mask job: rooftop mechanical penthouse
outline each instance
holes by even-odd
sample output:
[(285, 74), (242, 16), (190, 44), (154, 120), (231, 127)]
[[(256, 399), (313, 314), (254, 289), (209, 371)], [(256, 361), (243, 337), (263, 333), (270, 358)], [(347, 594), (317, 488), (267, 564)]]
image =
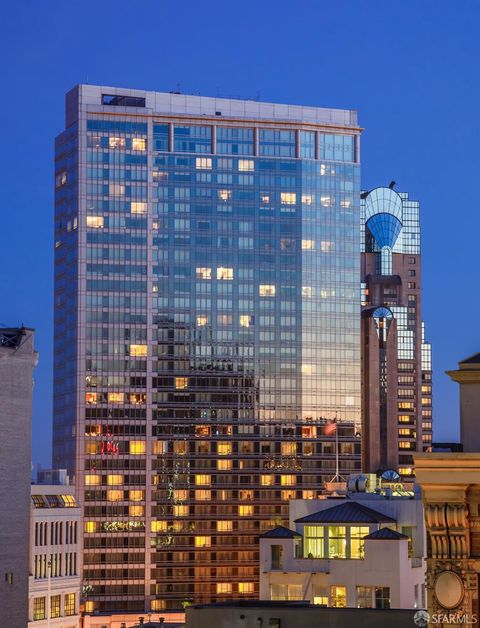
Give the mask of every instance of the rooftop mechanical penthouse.
[(160, 610), (180, 607), (184, 603), (258, 597), (258, 535), (288, 520), (288, 499), (316, 498), (323, 483), (335, 475), (335, 447), (338, 439), (340, 470), (345, 476), (360, 468), (360, 195), (359, 134), (356, 112), (80, 85), (66, 95), (66, 129), (56, 138), (55, 201), (55, 377), (53, 465), (70, 469), (83, 510), (84, 584), (87, 588), (86, 610)]

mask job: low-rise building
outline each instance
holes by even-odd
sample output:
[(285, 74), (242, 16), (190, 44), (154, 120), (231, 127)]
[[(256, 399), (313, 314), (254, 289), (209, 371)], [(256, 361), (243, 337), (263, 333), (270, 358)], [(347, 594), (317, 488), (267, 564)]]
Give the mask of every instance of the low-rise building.
[(80, 534), (80, 509), (73, 492), (73, 487), (62, 485), (47, 485), (40, 484), (31, 486), (30, 568), (29, 591), (29, 628), (78, 628), (80, 616), (79, 608), (80, 600), (80, 566), (79, 562)]
[(341, 497), (316, 500), (293, 500), (290, 504), (290, 528), (277, 527), (260, 536), (260, 599), (273, 601), (298, 600), (329, 607), (386, 608), (412, 609), (425, 607), (425, 530), (421, 500), (415, 495), (397, 497), (383, 493), (348, 493)]

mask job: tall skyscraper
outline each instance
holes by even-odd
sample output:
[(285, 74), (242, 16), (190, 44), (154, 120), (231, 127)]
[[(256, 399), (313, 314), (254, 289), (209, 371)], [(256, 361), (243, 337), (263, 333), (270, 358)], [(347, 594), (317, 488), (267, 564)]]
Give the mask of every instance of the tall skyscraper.
[(0, 626), (26, 626), (28, 622), (29, 548), (31, 459), (31, 424), (33, 373), (37, 357), (34, 348), (34, 330), (22, 328), (0, 328), (0, 503), (2, 507), (0, 518)]
[(55, 382), (53, 463), (74, 477), (84, 516), (84, 584), (89, 592), (85, 609), (176, 609), (184, 602), (257, 596), (258, 533), (288, 519), (289, 498), (314, 498), (336, 471), (336, 440), (340, 474), (360, 470), (360, 397), (359, 222), (360, 200), (359, 130), (356, 112), (81, 85), (67, 94), (65, 131), (56, 139), (55, 298)]
[(370, 472), (396, 470), (403, 479), (413, 479), (413, 452), (422, 451), (431, 446), (432, 434), (432, 383), (431, 346), (425, 339), (421, 305), (421, 252), (419, 203), (410, 199), (407, 193), (397, 192), (391, 187), (380, 187), (362, 195), (361, 207), (362, 249), (362, 396), (363, 432), (362, 446), (363, 470)]

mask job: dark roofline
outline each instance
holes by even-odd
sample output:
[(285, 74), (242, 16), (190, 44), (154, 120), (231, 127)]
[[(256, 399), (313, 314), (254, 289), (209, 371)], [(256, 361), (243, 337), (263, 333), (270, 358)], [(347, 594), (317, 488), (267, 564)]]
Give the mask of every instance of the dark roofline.
[(345, 524), (352, 523), (396, 523), (396, 520), (390, 517), (354, 501), (345, 501), (344, 503), (319, 511), (295, 520), (295, 523)]
[(276, 527), (260, 535), (259, 538), (286, 538), (301, 537), (303, 536), (299, 533), (284, 526), (276, 526)]

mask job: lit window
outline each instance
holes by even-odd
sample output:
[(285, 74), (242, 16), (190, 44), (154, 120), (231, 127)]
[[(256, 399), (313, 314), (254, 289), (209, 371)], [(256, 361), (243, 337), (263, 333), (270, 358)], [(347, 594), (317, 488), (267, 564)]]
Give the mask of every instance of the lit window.
[(302, 499), (308, 499), (308, 500), (317, 498), (316, 497), (316, 492), (313, 490), (303, 490), (302, 493)]
[(144, 491), (142, 490), (130, 490), (129, 493), (129, 500), (132, 501), (142, 501), (144, 498)]
[(223, 582), (217, 582), (216, 585), (216, 590), (217, 594), (228, 594), (232, 593), (232, 585), (231, 583)]
[(346, 558), (346, 526), (328, 526), (328, 557), (333, 559)]
[(230, 455), (232, 452), (232, 444), (229, 442), (219, 442), (217, 446), (217, 451), (218, 455)]
[(198, 315), (196, 318), (196, 322), (197, 326), (204, 326), (208, 325), (208, 316), (206, 315)]
[(177, 517), (183, 517), (188, 516), (189, 512), (189, 506), (187, 505), (174, 505), (173, 508), (173, 515)]
[(281, 192), (280, 196), (281, 204), (292, 205), (296, 203), (296, 193), (290, 192)]
[(398, 417), (398, 421), (402, 423), (410, 423), (412, 419), (413, 418), (408, 415), (399, 415)]
[(238, 587), (238, 589), (239, 593), (246, 594), (250, 594), (254, 593), (254, 583), (252, 582), (239, 582)]
[(147, 355), (147, 345), (132, 344), (131, 343), (129, 352), (131, 357), (146, 357)]
[(413, 469), (410, 467), (399, 467), (398, 472), (401, 475), (413, 475)]
[(111, 184), (113, 183), (109, 184), (109, 195), (114, 196), (124, 196), (125, 194), (125, 186), (122, 184)]
[(282, 490), (281, 493), (281, 499), (285, 501), (288, 501), (296, 498), (296, 494), (294, 490)]
[(217, 521), (216, 523), (216, 527), (217, 531), (222, 532), (228, 532), (233, 530), (233, 521), (229, 520), (226, 520), (222, 521)]
[(136, 517), (142, 517), (144, 514), (144, 508), (145, 507), (136, 505), (134, 506), (129, 506), (129, 516)]
[(253, 323), (253, 316), (249, 315), (240, 315), (240, 326), (245, 327), (250, 327)]
[(233, 268), (225, 267), (218, 267), (217, 270), (217, 279), (220, 280), (233, 280)]
[(288, 456), (295, 455), (297, 450), (297, 446), (295, 442), (282, 442), (281, 445), (281, 454), (284, 456)]
[(95, 609), (94, 602), (91, 600), (87, 600), (85, 603), (85, 612), (88, 613), (93, 613), (94, 609)]
[(177, 501), (186, 501), (188, 498), (188, 490), (184, 489), (177, 489), (173, 491), (174, 500)]
[(96, 531), (97, 524), (93, 521), (86, 521), (84, 527), (86, 533), (92, 533)]
[(46, 618), (46, 597), (36, 597), (33, 601), (33, 621), (41, 620)]
[(261, 475), (260, 478), (260, 482), (262, 486), (273, 486), (275, 483), (275, 477), (272, 473), (267, 475)]
[(175, 441), (174, 444), (174, 453), (177, 455), (185, 455), (187, 452), (187, 445), (186, 441)]
[(112, 393), (108, 393), (108, 401), (111, 403), (123, 403), (124, 401), (124, 393), (114, 392), (110, 392)]
[(211, 483), (211, 476), (208, 474), (198, 474), (196, 475), (195, 476), (195, 485), (199, 486), (206, 485), (210, 485)]
[(249, 517), (253, 516), (254, 511), (254, 507), (251, 505), (242, 505), (238, 506), (238, 512), (239, 516), (242, 516)]
[(305, 298), (311, 298), (313, 295), (313, 290), (312, 286), (302, 286), (302, 297)]
[(276, 290), (276, 289), (275, 285), (272, 285), (263, 284), (259, 285), (259, 295), (262, 297), (271, 297), (275, 296)]
[(97, 474), (88, 474), (86, 475), (85, 476), (85, 485), (100, 485), (101, 483), (101, 476)]
[(209, 536), (195, 536), (195, 547), (205, 548), (206, 547), (210, 547), (211, 545), (211, 537)]
[(55, 184), (56, 188), (58, 188), (66, 184), (67, 178), (67, 172), (65, 171), (61, 171), (63, 172), (58, 173), (55, 178)]
[(111, 489), (112, 490), (107, 490), (107, 500), (112, 502), (114, 501), (118, 501), (123, 500), (124, 496), (123, 491), (119, 490), (115, 490)]
[(321, 199), (321, 204), (326, 207), (330, 207), (331, 203), (331, 197), (329, 196), (322, 196)]
[(411, 449), (413, 444), (414, 443), (412, 443), (408, 441), (399, 441), (399, 449)]
[(231, 200), (232, 196), (232, 192), (231, 190), (223, 189), (219, 189), (218, 192), (218, 198), (223, 201), (226, 201)]
[(372, 600), (373, 592), (373, 587), (369, 586), (356, 586), (357, 604), (357, 608), (373, 608)]
[(139, 214), (143, 215), (147, 213), (147, 203), (145, 202), (131, 202), (131, 213), (134, 214)]
[(139, 440), (137, 441), (130, 441), (129, 446), (129, 453), (133, 455), (141, 455), (146, 453), (146, 441), (144, 440)]
[(99, 394), (97, 393), (87, 392), (86, 395), (86, 403), (89, 404), (97, 404), (99, 401)]
[(196, 169), (207, 170), (211, 170), (212, 168), (212, 159), (210, 158), (201, 158), (197, 157), (196, 160)]
[(313, 375), (316, 371), (316, 365), (312, 364), (302, 364), (301, 369), (302, 374), (305, 375)]
[(146, 149), (146, 139), (142, 138), (132, 138), (132, 150), (145, 151)]
[(210, 280), (211, 278), (211, 268), (207, 267), (197, 267), (196, 270), (196, 278), (199, 279), (205, 279)]
[(167, 530), (167, 525), (168, 527), (167, 521), (152, 520), (151, 523), (151, 532), (166, 532)]
[(56, 618), (60, 617), (60, 612), (61, 596), (59, 595), (55, 595), (50, 597), (50, 617), (52, 618)]
[(64, 615), (66, 616), (70, 616), (75, 615), (76, 610), (75, 607), (75, 602), (76, 600), (75, 593), (69, 593), (64, 596)]
[(370, 531), (369, 526), (351, 526), (350, 531), (351, 540), (350, 549), (350, 557), (353, 559), (364, 559), (364, 537), (368, 535)]
[(314, 250), (315, 248), (315, 241), (310, 239), (302, 239), (301, 246), (302, 250)]
[(123, 475), (119, 474), (111, 474), (107, 475), (107, 485), (113, 486), (114, 485), (123, 485), (124, 483), (124, 479)]
[(109, 148), (113, 149), (120, 148), (122, 149), (125, 148), (126, 144), (125, 138), (121, 137), (110, 136), (109, 139)]
[(264, 204), (269, 204), (270, 202), (270, 196), (266, 194), (262, 194), (260, 198), (261, 198), (261, 202)]
[(195, 499), (198, 501), (207, 501), (211, 500), (211, 491), (209, 490), (196, 490), (195, 493)]
[(340, 586), (334, 585), (336, 586), (331, 586), (331, 591), (330, 596), (331, 602), (331, 606), (335, 608), (346, 608), (346, 586)]
[(158, 611), (165, 610), (166, 606), (166, 604), (164, 600), (160, 599), (153, 599), (155, 600), (151, 600), (151, 607), (152, 611)]
[(104, 224), (104, 218), (101, 216), (88, 216), (86, 217), (87, 227), (92, 228), (103, 228)]
[(175, 388), (178, 389), (184, 389), (188, 388), (189, 381), (187, 377), (176, 377), (175, 380)]
[(250, 172), (254, 171), (255, 167), (254, 160), (239, 159), (238, 164), (238, 170), (242, 172)]
[(168, 449), (168, 443), (165, 441), (153, 441), (152, 444), (152, 454), (157, 455), (162, 455), (167, 453)]
[(296, 484), (296, 476), (294, 475), (281, 475), (281, 485), (284, 486), (291, 486)]
[(313, 195), (309, 194), (302, 194), (302, 204), (306, 205), (310, 205), (312, 204), (314, 199)]

